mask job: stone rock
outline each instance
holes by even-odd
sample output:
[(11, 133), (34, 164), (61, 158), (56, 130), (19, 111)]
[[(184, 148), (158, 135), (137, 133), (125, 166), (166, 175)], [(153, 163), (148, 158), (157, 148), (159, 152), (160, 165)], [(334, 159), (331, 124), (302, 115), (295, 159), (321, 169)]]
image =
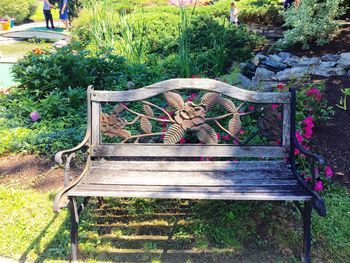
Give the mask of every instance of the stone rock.
[(322, 55), (322, 60), (326, 62), (336, 62), (340, 59), (340, 55), (336, 54), (327, 54), (323, 56)]
[(238, 80), (240, 84), (241, 84), (243, 88), (248, 89), (250, 89), (252, 86), (252, 81), (247, 77), (239, 73), (238, 76)]
[(279, 52), (278, 55), (280, 57), (284, 60), (288, 59), (292, 57), (292, 54), (288, 52)]
[(346, 70), (342, 68), (336, 67), (338, 68), (325, 68), (317, 67), (312, 70), (311, 74), (321, 76), (327, 77), (336, 76), (342, 76), (346, 74)]
[(258, 67), (256, 70), (255, 75), (262, 80), (277, 80), (276, 77), (275, 73), (271, 71), (266, 69), (267, 68)]
[(319, 68), (323, 69), (335, 67), (337, 63), (338, 62), (334, 62), (328, 61), (330, 62), (322, 62), (320, 63)]
[(274, 54), (275, 55), (269, 55), (269, 59), (270, 58), (278, 62), (282, 62), (283, 59), (279, 56)]
[(273, 91), (273, 90), (277, 85), (278, 82), (272, 81), (262, 81), (258, 76), (254, 76), (252, 79), (252, 83), (251, 90), (258, 91)]
[(321, 61), (321, 59), (317, 57), (314, 57), (310, 58), (306, 56), (304, 56), (299, 60), (299, 64), (298, 62), (297, 66), (307, 66), (316, 65), (320, 63)]
[(262, 54), (258, 53), (253, 59), (252, 63), (257, 66), (262, 62), (266, 60), (267, 58), (268, 57)]
[(269, 92), (273, 91), (276, 87), (278, 83), (279, 82), (269, 81), (262, 81), (264, 82), (260, 82), (260, 86), (264, 91)]
[(242, 63), (240, 64), (241, 74), (242, 74), (247, 77), (250, 78), (252, 78), (255, 74), (255, 73), (257, 66), (250, 62), (246, 62), (248, 63)]
[(306, 75), (310, 73), (308, 67), (292, 67), (294, 68), (289, 68), (279, 72), (276, 75), (278, 81), (288, 80), (294, 77), (301, 77)]
[(337, 66), (342, 68), (346, 70), (349, 69), (350, 69), (350, 52), (346, 53), (344, 53), (340, 54), (340, 58), (337, 63)]
[(262, 64), (266, 66), (268, 66), (279, 70), (283, 70), (287, 68), (288, 67), (287, 64), (286, 64), (282, 62), (277, 61), (274, 59), (270, 57), (268, 57)]
[(292, 56), (292, 57), (285, 59), (286, 60), (282, 61), (290, 67), (296, 66), (299, 62), (299, 58), (295, 56)]

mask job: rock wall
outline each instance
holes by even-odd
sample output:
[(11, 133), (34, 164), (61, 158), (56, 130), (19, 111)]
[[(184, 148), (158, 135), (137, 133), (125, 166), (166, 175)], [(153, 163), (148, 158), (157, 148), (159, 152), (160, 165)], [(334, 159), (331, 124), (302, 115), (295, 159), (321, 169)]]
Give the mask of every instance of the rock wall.
[(272, 55), (264, 55), (259, 53), (249, 62), (240, 64), (241, 72), (238, 76), (238, 80), (243, 87), (247, 89), (261, 89), (267, 91), (272, 91), (278, 83), (286, 82), (294, 78), (302, 77), (306, 75), (314, 75), (326, 77), (335, 76), (342, 76), (346, 75), (350, 76), (350, 52), (338, 54), (328, 54), (321, 57), (309, 57), (305, 56), (301, 57), (296, 56), (288, 52), (282, 52)]

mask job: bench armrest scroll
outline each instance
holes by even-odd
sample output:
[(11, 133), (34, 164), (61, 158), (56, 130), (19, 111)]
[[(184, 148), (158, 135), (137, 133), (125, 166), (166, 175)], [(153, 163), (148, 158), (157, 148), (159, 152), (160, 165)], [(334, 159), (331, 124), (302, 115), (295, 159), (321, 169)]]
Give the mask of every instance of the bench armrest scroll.
[(87, 132), (82, 142), (73, 148), (66, 150), (60, 151), (55, 154), (55, 158), (54, 158), (56, 163), (60, 165), (63, 163), (62, 156), (65, 154), (73, 153), (77, 151), (83, 147), (88, 143), (90, 136), (90, 132)]
[(293, 134), (292, 139), (293, 145), (303, 154), (313, 159), (318, 162), (320, 167), (324, 167), (326, 163), (323, 157), (317, 154), (311, 152), (305, 149), (297, 140), (295, 134)]

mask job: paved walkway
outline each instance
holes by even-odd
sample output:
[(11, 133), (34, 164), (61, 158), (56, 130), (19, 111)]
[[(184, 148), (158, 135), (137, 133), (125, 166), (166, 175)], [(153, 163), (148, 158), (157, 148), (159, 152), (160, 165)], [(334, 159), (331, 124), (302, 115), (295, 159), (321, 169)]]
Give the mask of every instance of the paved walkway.
[(50, 40), (69, 40), (70, 38), (69, 33), (63, 30), (63, 25), (60, 21), (55, 23), (57, 29), (53, 30), (47, 29), (45, 22), (36, 22), (34, 23), (30, 23), (17, 26), (9, 30), (4, 31), (4, 30), (0, 31), (0, 41), (7, 41), (18, 38), (25, 39), (36, 38)]

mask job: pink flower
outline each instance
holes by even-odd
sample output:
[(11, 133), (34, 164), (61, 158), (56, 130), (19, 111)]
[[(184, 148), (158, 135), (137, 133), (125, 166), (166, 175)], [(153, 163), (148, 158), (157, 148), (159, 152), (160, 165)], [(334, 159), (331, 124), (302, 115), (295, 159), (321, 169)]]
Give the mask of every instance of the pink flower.
[(200, 161), (206, 161), (206, 158), (204, 157), (200, 157)]
[(239, 134), (242, 135), (243, 135), (247, 132), (246, 131), (242, 129), (243, 130), (240, 130)]
[(296, 133), (295, 131), (295, 135), (298, 142), (301, 143), (303, 140), (303, 138), (301, 134), (297, 131)]
[(193, 93), (189, 96), (193, 98), (194, 98), (198, 96), (198, 93)]
[(280, 145), (281, 144), (281, 140), (279, 139), (277, 139), (276, 142), (277, 145)]
[(294, 155), (296, 155), (300, 154), (300, 150), (296, 148), (294, 150)]
[(231, 137), (229, 135), (225, 135), (221, 138), (225, 141), (231, 140), (230, 139)]
[(282, 90), (284, 89), (284, 84), (282, 83), (278, 83), (277, 85), (277, 89), (281, 91)]
[(333, 170), (328, 166), (326, 166), (325, 171), (326, 178), (327, 177), (329, 178), (333, 176)]
[(193, 78), (200, 78), (200, 75), (196, 75), (194, 74), (190, 77)]
[(276, 109), (280, 106), (277, 104), (273, 104), (271, 105), (272, 109)]
[(179, 142), (181, 143), (179, 144), (184, 144), (186, 142), (185, 138), (181, 138)]
[(307, 126), (312, 126), (313, 128), (314, 124), (313, 121), (313, 117), (311, 116), (306, 117), (303, 121), (303, 123)]
[(218, 133), (216, 133), (216, 135), (219, 142), (221, 138), (221, 135)]
[(36, 121), (40, 119), (41, 117), (39, 113), (40, 112), (35, 111), (33, 112), (31, 112), (30, 115), (31, 120), (35, 122)]
[(194, 98), (192, 97), (188, 97), (185, 101), (187, 102), (188, 101), (192, 102)]
[(255, 107), (252, 105), (251, 104), (248, 108), (250, 112), (251, 111), (255, 110)]
[(235, 140), (233, 140), (233, 144), (235, 145), (239, 145), (239, 143)]
[(308, 139), (310, 139), (313, 133), (312, 128), (310, 127), (306, 127), (305, 130), (304, 137)]
[(313, 188), (317, 191), (322, 191), (323, 189), (323, 185), (322, 181), (318, 181), (317, 183), (316, 181), (315, 188)]
[(304, 93), (310, 96), (315, 98), (317, 100), (315, 101), (320, 101), (322, 99), (322, 95), (321, 95), (319, 90), (313, 87), (312, 87), (307, 91)]

